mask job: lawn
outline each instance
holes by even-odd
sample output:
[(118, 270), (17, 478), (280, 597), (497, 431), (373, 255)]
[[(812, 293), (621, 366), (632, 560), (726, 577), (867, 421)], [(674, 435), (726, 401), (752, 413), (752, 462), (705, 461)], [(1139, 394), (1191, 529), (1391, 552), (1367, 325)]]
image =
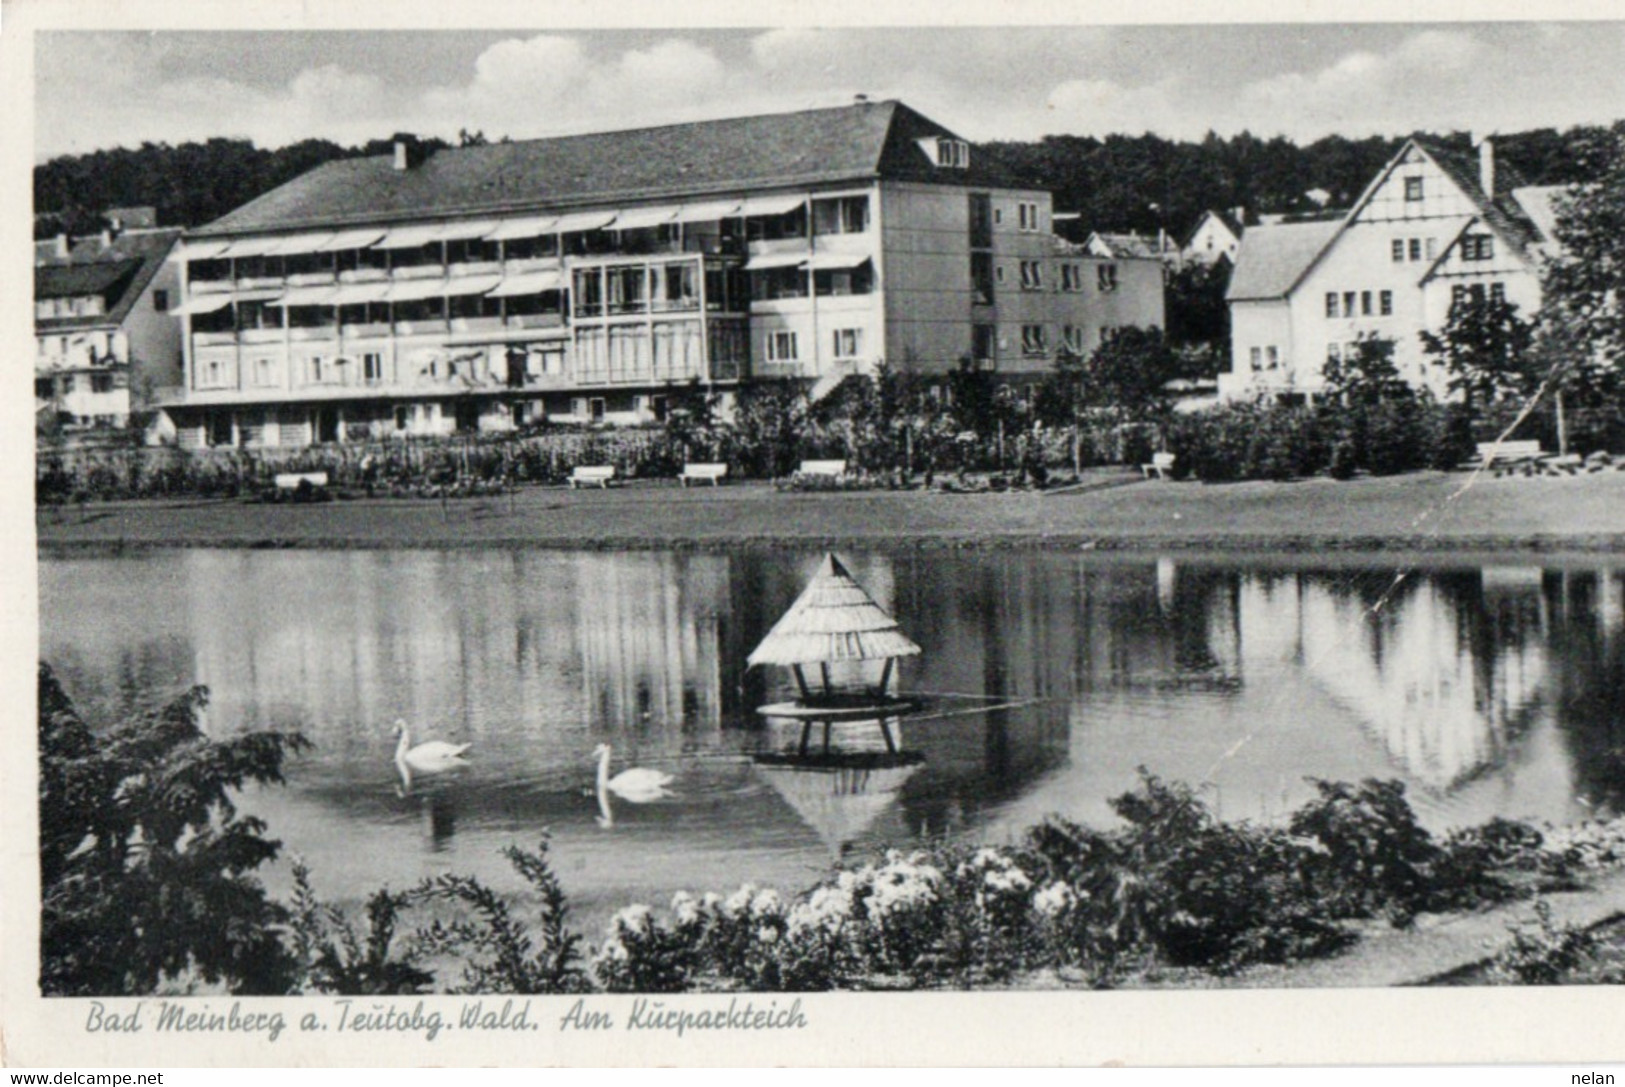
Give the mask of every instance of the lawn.
[(127, 546), (362, 547), (530, 546), (619, 548), (789, 543), (847, 545), (880, 542), (951, 546), (1055, 546), (1112, 549), (1199, 549), (1264, 552), (1344, 550), (1589, 551), (1625, 549), (1625, 471), (1563, 478), (1506, 478), (1430, 472), (1383, 478), (1219, 485), (1150, 481), (1078, 491), (957, 494), (917, 491), (793, 493), (754, 483), (684, 490), (668, 483), (637, 483), (603, 492), (534, 486), (509, 497), (452, 500), (374, 499), (307, 505), (259, 505), (230, 500), (147, 501), (39, 511), (36, 521), (41, 548), (66, 550)]

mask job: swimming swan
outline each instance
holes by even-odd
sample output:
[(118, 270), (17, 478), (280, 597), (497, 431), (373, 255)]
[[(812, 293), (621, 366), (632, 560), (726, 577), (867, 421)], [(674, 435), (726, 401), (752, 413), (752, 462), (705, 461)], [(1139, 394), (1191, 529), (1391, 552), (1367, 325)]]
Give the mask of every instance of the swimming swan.
[(428, 741), (413, 747), (411, 743), (409, 730), (405, 721), (398, 719), (393, 726), (399, 737), (395, 757), (395, 762), (405, 788), (410, 788), (413, 774), (430, 775), (442, 773), (469, 765), (464, 757), (471, 744), (453, 744), (442, 741)]
[(673, 796), (667, 789), (674, 779), (672, 775), (648, 768), (634, 768), (626, 770), (612, 778), (608, 775), (612, 749), (606, 744), (599, 744), (592, 753), (598, 759), (597, 788), (602, 808), (607, 806), (607, 792), (611, 792), (632, 803), (645, 803)]

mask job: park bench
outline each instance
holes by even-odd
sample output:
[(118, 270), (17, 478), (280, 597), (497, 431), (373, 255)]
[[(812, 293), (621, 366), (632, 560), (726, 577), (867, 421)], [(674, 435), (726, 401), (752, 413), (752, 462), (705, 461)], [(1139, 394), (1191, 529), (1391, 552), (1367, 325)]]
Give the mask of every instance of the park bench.
[(615, 466), (579, 466), (573, 469), (568, 481), (569, 487), (575, 489), (581, 486), (591, 484), (603, 488), (607, 488), (615, 477), (616, 471)]
[(686, 487), (692, 482), (708, 481), (714, 486), (718, 485), (727, 475), (728, 467), (725, 463), (685, 463), (680, 478), (681, 485)]
[(847, 470), (847, 460), (802, 460), (797, 471), (797, 475), (806, 476), (837, 477), (845, 475)]
[(1155, 477), (1165, 480), (1171, 479), (1176, 457), (1173, 453), (1159, 452), (1154, 454), (1151, 463), (1142, 465), (1142, 472), (1145, 479)]
[(1544, 455), (1538, 440), (1517, 440), (1519, 441), (1481, 442), (1476, 444), (1476, 463), (1487, 467), (1504, 463), (1515, 463), (1539, 459)]

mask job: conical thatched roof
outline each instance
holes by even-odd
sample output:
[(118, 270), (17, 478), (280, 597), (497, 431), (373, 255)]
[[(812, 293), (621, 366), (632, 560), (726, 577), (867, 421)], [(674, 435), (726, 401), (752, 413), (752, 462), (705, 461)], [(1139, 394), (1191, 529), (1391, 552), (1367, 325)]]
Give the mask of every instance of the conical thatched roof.
[(797, 600), (750, 655), (747, 663), (785, 666), (810, 663), (873, 660), (920, 654), (920, 647), (900, 631), (895, 620), (880, 608), (833, 554), (827, 554), (820, 569)]

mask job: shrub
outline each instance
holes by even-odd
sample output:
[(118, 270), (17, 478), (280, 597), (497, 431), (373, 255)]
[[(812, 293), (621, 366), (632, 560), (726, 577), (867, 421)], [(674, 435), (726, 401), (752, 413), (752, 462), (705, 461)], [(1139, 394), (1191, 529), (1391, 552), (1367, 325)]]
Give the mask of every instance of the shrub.
[(1405, 923), (1428, 902), (1433, 888), (1432, 868), (1441, 860), (1442, 852), (1405, 800), (1403, 782), (1368, 779), (1360, 784), (1313, 780), (1319, 796), (1292, 814), (1288, 828), (1295, 835), (1316, 840), (1319, 846), (1305, 855), (1306, 874), (1334, 916), (1368, 917), (1387, 910), (1396, 923)]
[(419, 949), (409, 945), (398, 953), (393, 943), (400, 914), (411, 905), (412, 895), (380, 889), (368, 899), (366, 910), (368, 924), (365, 936), (358, 935), (349, 919), (338, 909), (319, 902), (310, 883), (308, 868), (301, 862), (295, 864), (291, 927), (294, 955), (302, 965), (304, 978), (299, 991), (352, 995), (400, 995), (427, 992), (435, 976), (418, 965)]
[(273, 995), (287, 992), (296, 983), (298, 965), (277, 935), (289, 912), (271, 900), (252, 873), (280, 850), (261, 820), (237, 815), (232, 795), (246, 783), (280, 784), (285, 757), (310, 745), (301, 735), (254, 731), (218, 742), (202, 734), (197, 716), (208, 700), (205, 688), (195, 687), (161, 709), (91, 733), (45, 663), (39, 671), (39, 804), (41, 881), (41, 990), (49, 995), (115, 995), (151, 993), (163, 979), (191, 978), (243, 993)]
[(1484, 979), (1491, 984), (1552, 985), (1578, 980), (1575, 976), (1593, 964), (1599, 941), (1595, 934), (1583, 928), (1553, 922), (1549, 904), (1543, 900), (1536, 902), (1534, 923), (1511, 925), (1512, 942), (1491, 960)]

